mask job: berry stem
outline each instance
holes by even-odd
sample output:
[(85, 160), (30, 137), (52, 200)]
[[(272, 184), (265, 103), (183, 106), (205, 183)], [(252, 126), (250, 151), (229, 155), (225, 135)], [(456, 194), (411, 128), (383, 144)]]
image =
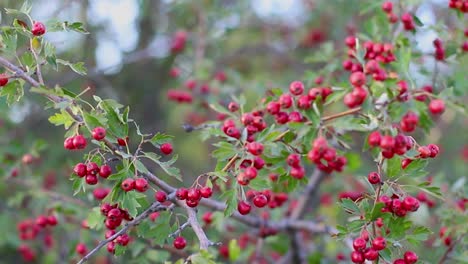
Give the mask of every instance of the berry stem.
[(334, 119), (342, 117), (348, 115), (356, 113), (363, 109), (361, 108), (363, 107), (357, 107), (346, 111), (331, 115), (322, 117), (321, 120), (323, 122), (329, 121)]

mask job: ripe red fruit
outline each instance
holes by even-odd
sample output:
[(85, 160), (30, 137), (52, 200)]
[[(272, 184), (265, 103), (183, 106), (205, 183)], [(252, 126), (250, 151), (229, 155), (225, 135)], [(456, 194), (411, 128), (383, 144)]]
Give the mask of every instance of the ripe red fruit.
[(116, 232), (113, 230), (107, 230), (105, 233), (105, 239), (107, 239), (113, 236)]
[(155, 200), (161, 203), (165, 202), (167, 198), (167, 196), (165, 192), (163, 191), (156, 191), (155, 196)]
[(69, 137), (65, 139), (64, 142), (64, 148), (70, 150), (76, 149), (75, 148), (75, 147), (73, 143), (73, 141), (74, 137)]
[(353, 241), (353, 248), (357, 251), (358, 251), (362, 252), (366, 247), (367, 242), (366, 241), (364, 238), (359, 237), (357, 238)]
[(257, 156), (261, 155), (264, 149), (263, 145), (261, 143), (255, 142), (251, 142), (247, 144), (247, 151), (251, 153), (252, 155)]
[(172, 153), (173, 149), (172, 145), (169, 143), (165, 143), (160, 146), (160, 148), (161, 152), (166, 155), (168, 155)]
[(354, 48), (356, 44), (356, 37), (354, 36), (347, 36), (345, 39), (345, 44), (350, 48)]
[(279, 113), (281, 105), (280, 104), (280, 103), (273, 101), (272, 101), (267, 104), (267, 108), (266, 108), (268, 113), (272, 114), (270, 115), (275, 115), (275, 114)]
[(294, 153), (292, 154), (290, 154), (287, 158), (287, 164), (292, 167), (298, 167), (300, 164), (300, 160), (301, 160), (299, 155)]
[(118, 236), (116, 240), (116, 242), (122, 246), (127, 246), (130, 241), (130, 236), (128, 234), (124, 234), (119, 236)]
[(404, 253), (404, 259), (406, 263), (407, 264), (413, 264), (417, 262), (418, 260), (418, 258), (417, 254), (411, 251), (408, 251)]
[(107, 165), (102, 165), (99, 170), (99, 175), (104, 178), (108, 178), (111, 175), (112, 171), (111, 167), (110, 166), (106, 164)]
[(258, 194), (260, 195), (256, 195), (253, 200), (253, 204), (257, 207), (261, 208), (265, 206), (268, 202), (268, 198), (264, 195), (262, 194)]
[(179, 188), (178, 190), (177, 188), (176, 195), (177, 199), (181, 200), (185, 200), (187, 198), (188, 190), (185, 188)]
[(200, 189), (200, 191), (201, 197), (205, 198), (209, 198), (211, 197), (213, 192), (212, 189), (213, 188), (208, 187), (204, 187)]
[(434, 99), (430, 102), (428, 107), (430, 112), (435, 115), (442, 114), (445, 110), (445, 104), (443, 100), (439, 99)]
[(378, 251), (382, 250), (386, 248), (386, 242), (385, 238), (381, 237), (376, 237), (372, 242), (372, 247), (373, 249)]
[(107, 215), (107, 218), (114, 221), (120, 219), (122, 219), (123, 216), (121, 210), (118, 208), (114, 208), (110, 210)]
[(47, 217), (47, 224), (51, 226), (53, 226), (57, 225), (58, 221), (55, 215), (51, 215)]
[(238, 204), (237, 208), (239, 213), (242, 215), (246, 215), (250, 213), (251, 209), (251, 205), (244, 201), (240, 201)]
[(431, 150), (426, 146), (420, 146), (417, 150), (420, 154), (419, 156), (422, 158), (426, 158), (430, 157), (431, 154)]
[(402, 169), (406, 169), (406, 167), (408, 167), (411, 163), (413, 160), (408, 158), (406, 158), (402, 160), (401, 165)]
[(87, 174), (89, 175), (86, 175), (85, 179), (86, 183), (90, 185), (94, 185), (98, 183), (98, 179), (96, 175), (91, 174)]
[(294, 178), (298, 179), (302, 179), (305, 175), (305, 169), (301, 166), (297, 166), (299, 167), (292, 167), (290, 170), (290, 175)]
[(211, 212), (205, 212), (202, 217), (202, 219), (207, 225), (212, 223), (213, 219), (213, 213)]
[(76, 135), (73, 139), (73, 144), (76, 149), (82, 149), (86, 148), (87, 144), (86, 138), (82, 135)]
[(298, 81), (295, 81), (290, 84), (289, 89), (290, 93), (294, 95), (299, 95), (303, 93), (304, 89), (304, 84), (302, 82)]
[(356, 87), (360, 87), (366, 83), (366, 76), (361, 72), (353, 72), (350, 76), (349, 81), (350, 79), (351, 84)]
[(41, 226), (39, 227), (44, 227), (48, 224), (47, 217), (42, 215), (39, 215), (36, 219), (35, 221), (36, 225)]
[(235, 102), (230, 102), (228, 105), (228, 110), (231, 112), (235, 112), (239, 110), (239, 104)]
[(394, 147), (395, 143), (394, 138), (392, 136), (388, 135), (381, 137), (380, 147), (383, 149), (391, 150)]
[(73, 170), (76, 175), (80, 177), (84, 177), (87, 173), (87, 167), (86, 165), (82, 163), (77, 163), (79, 164), (76, 164)]
[(405, 210), (413, 212), (417, 211), (420, 205), (419, 200), (411, 196), (408, 196), (403, 200), (402, 205), (402, 206)]
[(184, 249), (186, 245), (186, 239), (184, 237), (178, 236), (180, 237), (175, 238), (174, 242), (173, 240), (173, 245), (175, 248), (181, 250), (179, 249)]
[(256, 168), (252, 167), (247, 167), (249, 168), (246, 168), (244, 172), (246, 177), (250, 180), (254, 179), (255, 178), (256, 178), (258, 173)]
[(76, 251), (79, 255), (83, 256), (86, 255), (87, 251), (87, 249), (86, 245), (82, 243), (78, 243), (76, 247)]
[(100, 200), (104, 199), (109, 193), (110, 191), (110, 189), (104, 188), (98, 188), (94, 190), (93, 191), (93, 195), (95, 199)]
[(427, 146), (431, 152), (429, 156), (429, 157), (434, 158), (437, 156), (440, 150), (438, 146), (434, 144), (430, 144)]
[(127, 140), (122, 138), (117, 138), (117, 142), (119, 146), (127, 146)]
[(406, 264), (405, 260), (403, 259), (397, 259), (392, 263), (395, 264)]
[(9, 81), (8, 77), (5, 73), (1, 73), (3, 74), (0, 74), (0, 87), (1, 87), (5, 86), (8, 82)]
[(289, 94), (282, 94), (279, 98), (279, 102), (282, 108), (287, 109), (291, 107), (293, 102), (292, 96)]
[(113, 242), (109, 242), (107, 245), (107, 251), (112, 254), (116, 253), (115, 252), (115, 243)]
[(199, 200), (196, 200), (186, 199), (186, 205), (192, 208), (197, 207), (195, 206), (199, 206), (198, 205)]
[(351, 254), (351, 261), (354, 263), (364, 263), (364, 257), (362, 253), (361, 252), (353, 251)]
[(131, 178), (128, 178), (124, 180), (121, 185), (121, 188), (126, 192), (133, 190), (135, 186), (135, 180)]
[(393, 3), (389, 1), (385, 1), (382, 5), (382, 10), (387, 13), (391, 13), (393, 8)]
[(99, 166), (94, 162), (90, 162), (86, 164), (87, 168), (87, 173), (89, 174), (96, 175), (99, 171)]
[(92, 132), (92, 136), (94, 139), (99, 141), (104, 139), (106, 135), (106, 129), (102, 127), (98, 127), (94, 128)]
[(41, 22), (35, 21), (37, 22), (34, 22), (31, 32), (34, 36), (40, 36), (46, 33), (46, 29), (45, 25)]
[(192, 188), (188, 190), (187, 197), (188, 200), (197, 201), (199, 201), (201, 198), (201, 194), (199, 189), (195, 188)]
[(375, 260), (379, 257), (379, 253), (375, 250), (371, 248), (370, 248), (366, 250), (365, 250), (364, 254), (364, 258), (368, 260), (372, 260), (371, 261)]
[(381, 135), (379, 131), (373, 131), (373, 132), (369, 134), (368, 140), (368, 144), (373, 147), (380, 146), (381, 139)]
[(137, 178), (134, 183), (135, 187), (134, 187), (136, 191), (141, 192), (145, 192), (148, 188), (148, 183), (146, 179), (142, 178)]
[(372, 184), (377, 184), (381, 182), (381, 180), (380, 175), (376, 172), (370, 172), (368, 175), (368, 181)]

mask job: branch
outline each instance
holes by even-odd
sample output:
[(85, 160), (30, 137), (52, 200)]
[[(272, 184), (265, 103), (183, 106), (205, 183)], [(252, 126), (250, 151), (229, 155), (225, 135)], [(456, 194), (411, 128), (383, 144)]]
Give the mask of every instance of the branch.
[(439, 261), (438, 264), (443, 264), (449, 257), (450, 252), (452, 252), (456, 245), (456, 244), (460, 242), (466, 234), (466, 233), (462, 235), (455, 241), (449, 246)]
[(165, 206), (163, 206), (158, 202), (154, 202), (152, 205), (139, 215), (132, 221), (127, 223), (125, 226), (109, 238), (102, 241), (86, 255), (76, 264), (82, 264), (88, 261), (90, 257), (100, 250), (101, 248), (118, 237), (119, 236), (127, 232), (127, 230), (134, 226), (138, 225), (141, 221), (147, 218), (153, 212), (166, 210), (169, 208)]
[(186, 222), (180, 226), (176, 231), (169, 235), (169, 237), (173, 237), (171, 238), (178, 236), (186, 227), (190, 226), (190, 222)]

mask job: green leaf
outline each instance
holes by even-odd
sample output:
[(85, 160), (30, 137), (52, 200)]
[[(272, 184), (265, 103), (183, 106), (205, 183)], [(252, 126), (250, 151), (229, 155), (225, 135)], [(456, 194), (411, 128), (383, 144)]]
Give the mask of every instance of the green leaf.
[(124, 167), (126, 168), (123, 168), (116, 173), (110, 175), (107, 179), (108, 180), (122, 180), (128, 176), (129, 175), (129, 171), (128, 167)]
[(180, 171), (178, 168), (170, 166), (178, 159), (178, 155), (173, 155), (172, 159), (168, 161), (164, 162), (162, 162), (158, 160), (156, 163), (160, 164), (159, 165), (168, 175), (176, 177), (178, 180), (182, 180), (181, 178)]
[(20, 12), (27, 14), (29, 14), (31, 12), (32, 8), (32, 3), (28, 0), (27, 0), (23, 2), (23, 4), (20, 9)]
[(164, 134), (158, 132), (152, 137), (150, 141), (154, 146), (159, 147), (159, 145), (163, 144), (164, 143), (170, 142), (172, 140), (173, 136)]
[(344, 209), (349, 212), (354, 213), (359, 213), (360, 211), (360, 210), (356, 203), (354, 202), (350, 199), (346, 198), (341, 200), (340, 204), (342, 207)]
[(90, 228), (99, 230), (102, 225), (102, 224), (105, 219), (100, 210), (100, 207), (94, 207), (88, 215), (87, 219), (87, 223)]
[(401, 175), (401, 158), (397, 156), (394, 157), (390, 159), (386, 159), (384, 163), (384, 170), (386, 171), (387, 175), (387, 177), (391, 178), (396, 177)]
[(233, 239), (229, 241), (228, 247), (229, 251), (229, 260), (231, 261), (235, 261), (239, 258), (241, 249), (240, 248), (237, 242), (237, 240)]
[(424, 24), (422, 22), (417, 16), (413, 14), (412, 16), (414, 21), (416, 25), (420, 27), (424, 26)]
[(144, 174), (148, 174), (150, 173), (146, 167), (141, 161), (137, 159), (137, 160), (134, 161), (134, 164), (137, 170), (138, 171)]
[(50, 117), (48, 118), (49, 122), (57, 126), (64, 125), (65, 129), (67, 129), (74, 123), (74, 119), (71, 117), (69, 113), (63, 110), (59, 113), (57, 113)]
[(157, 224), (150, 230), (150, 237), (154, 237), (154, 243), (159, 244), (164, 244), (168, 237), (172, 232), (171, 228), (168, 227), (172, 226), (170, 224), (170, 213), (168, 212), (161, 212), (157, 219), (156, 220)]
[(236, 187), (229, 190), (228, 190), (222, 194), (222, 199), (223, 197), (226, 201), (226, 208), (224, 211), (224, 216), (230, 216), (237, 208), (237, 185)]
[(128, 134), (128, 123), (124, 119), (124, 115), (121, 115), (119, 109), (121, 105), (117, 103), (113, 100), (104, 100), (99, 104), (106, 113), (106, 117), (108, 121), (107, 123), (109, 128), (109, 132), (117, 137), (121, 138), (125, 138)]
[(71, 23), (66, 21), (62, 23), (65, 30), (69, 30), (84, 34), (89, 34), (89, 32), (84, 28), (83, 23), (79, 22), (73, 22)]
[(121, 204), (122, 208), (126, 209), (129, 213), (130, 215), (134, 217), (136, 216), (138, 211), (137, 209), (141, 207), (137, 200), (137, 195), (138, 197), (139, 193), (132, 191), (133, 192), (128, 192), (124, 193), (122, 202)]
[(10, 82), (6, 85), (0, 89), (0, 97), (1, 97), (5, 96), (8, 105), (12, 105), (13, 103), (17, 102), (21, 99), (24, 94), (23, 86), (25, 81), (21, 80), (15, 80)]
[(68, 66), (75, 72), (81, 75), (86, 75), (87, 71), (85, 65), (84, 67), (84, 62), (71, 63), (71, 62), (60, 59), (57, 59), (56, 62), (63, 65)]
[(4, 44), (1, 47), (0, 45), (0, 50), (1, 50), (6, 53), (12, 55), (16, 55), (17, 43), (17, 34), (4, 34), (0, 35), (0, 43)]
[(215, 144), (213, 145), (217, 147), (212, 153), (212, 156), (217, 159), (220, 160), (225, 160), (230, 158), (237, 154), (237, 150), (236, 150), (235, 146), (227, 142), (222, 141)]
[(404, 170), (406, 176), (407, 175), (413, 177), (419, 177), (427, 175), (427, 172), (423, 169), (427, 167), (428, 161), (427, 159), (415, 159), (417, 160), (413, 160)]
[(86, 125), (89, 129), (93, 129), (97, 127), (105, 127), (106, 119), (103, 117), (95, 114), (84, 112), (83, 114), (83, 118)]
[(85, 184), (83, 179), (81, 178), (75, 177), (71, 180), (73, 180), (72, 188), (74, 196), (78, 194), (81, 191), (85, 192)]
[(127, 248), (128, 247), (121, 246), (121, 245), (116, 243), (115, 246), (115, 250), (114, 254), (115, 256), (119, 256), (124, 254)]

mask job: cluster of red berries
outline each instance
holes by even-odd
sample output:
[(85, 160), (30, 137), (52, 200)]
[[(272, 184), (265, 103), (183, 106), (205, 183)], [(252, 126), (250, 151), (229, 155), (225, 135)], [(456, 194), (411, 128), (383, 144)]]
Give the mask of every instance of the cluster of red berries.
[[(64, 148), (68, 150), (82, 149), (86, 148), (87, 144), (87, 140), (86, 139), (83, 135), (79, 134), (78, 135), (72, 136), (65, 139), (64, 144)], [(97, 127), (92, 130), (92, 136), (95, 140), (100, 141), (104, 139), (106, 135), (106, 131), (105, 128), (101, 127)]]
[(400, 129), (404, 132), (413, 132), (416, 128), (419, 122), (419, 118), (417, 114), (411, 111), (408, 111), (402, 118), (400, 122)]
[[(333, 93), (332, 89), (328, 87), (316, 87), (310, 88), (305, 94), (305, 87), (303, 83), (299, 81), (293, 81), (289, 86), (289, 93), (284, 93), (279, 96), (278, 100), (269, 102), (266, 107), (266, 111), (271, 115), (275, 116), (275, 121), (279, 124), (285, 124), (289, 122), (303, 122), (307, 120), (299, 111), (290, 111), (289, 114), (286, 110), (291, 108), (292, 109), (296, 108), (300, 110), (306, 110), (311, 108), (313, 103), (317, 98), (321, 97), (324, 102), (328, 96)], [(292, 107), (294, 103), (297, 107)]]
[(462, 12), (464, 13), (468, 13), (468, 0), (449, 0), (448, 6), (453, 9), (457, 9)]
[(438, 38), (436, 38), (433, 42), (433, 44), (435, 48), (435, 53), (434, 55), (436, 60), (441, 61), (443, 61), (445, 58), (445, 52), (442, 41)]
[(33, 23), (33, 26), (31, 32), (34, 36), (40, 36), (45, 34), (46, 30), (46, 29), (45, 25), (41, 22), (36, 21), (36, 22)]
[[(201, 188), (191, 188), (187, 189), (185, 188), (181, 188), (177, 189), (176, 194), (175, 193), (177, 199), (181, 200), (185, 200), (187, 206), (192, 207), (192, 208), (198, 206), (199, 203), (202, 198), (209, 198), (211, 197), (213, 192), (211, 187), (203, 187)], [(157, 196), (155, 196), (156, 200), (160, 201)], [(156, 195), (159, 193), (157, 191)]]
[(378, 252), (385, 249), (387, 245), (385, 238), (379, 237), (374, 238), (370, 244), (370, 247), (367, 247), (367, 243), (369, 242), (369, 237), (367, 235), (356, 238), (353, 242), (354, 251), (352, 251), (350, 256), (353, 263), (363, 263), (367, 260), (373, 261), (378, 259), (379, 256)]
[(382, 9), (386, 14), (387, 12), (387, 17), (389, 22), (393, 24), (397, 22), (398, 20), (397, 14), (393, 13), (393, 3), (390, 1), (386, 1), (381, 5)]
[(407, 31), (413, 31), (416, 29), (414, 19), (412, 14), (407, 12), (405, 13), (403, 13), (401, 17), (401, 20), (403, 24), (404, 29)]
[(7, 84), (9, 80), (9, 78), (7, 74), (3, 73), (1, 73), (0, 76), (0, 87), (2, 87), (6, 85), (7, 85)]
[[(41, 236), (43, 240), (43, 244), (48, 248), (52, 247), (54, 242), (51, 231), (48, 227), (55, 227), (58, 223), (57, 219), (55, 215), (51, 215), (47, 216), (43, 215), (39, 215), (36, 219), (27, 219), (22, 221), (17, 224), (17, 230), (19, 233), (19, 238), (24, 241), (33, 240), (37, 238), (41, 231), (44, 231), (44, 235)], [(32, 248), (25, 244), (21, 244), (18, 249), (23, 259), (28, 262), (34, 261), (36, 258), (36, 254)]]
[(341, 172), (344, 166), (348, 162), (344, 156), (339, 156), (334, 148), (330, 147), (324, 137), (319, 137), (314, 140), (312, 144), (312, 148), (307, 155), (308, 159), (316, 165), (318, 169), (327, 173), (330, 173), (334, 171)]
[(293, 153), (287, 157), (287, 163), (290, 168), (291, 166), (289, 174), (290, 175), (294, 178), (298, 179), (302, 179), (305, 175), (305, 170), (303, 166), (301, 166), (301, 157), (299, 154)]
[(117, 204), (111, 205), (107, 203), (103, 203), (100, 208), (101, 213), (106, 217), (105, 224), (105, 225), (108, 229), (113, 230), (120, 226), (123, 220), (128, 221), (134, 220), (133, 219), (127, 211), (123, 209), (119, 208)]
[(98, 182), (98, 175), (102, 177), (103, 178), (107, 178), (111, 175), (112, 171), (111, 167), (109, 165), (105, 164), (99, 167), (98, 163), (93, 162), (89, 162), (85, 164), (84, 163), (80, 163), (76, 164), (73, 170), (73, 171), (78, 177), (82, 178), (84, 177), (87, 184), (92, 185), (96, 185)]
[(171, 53), (174, 54), (179, 53), (183, 51), (185, 47), (187, 39), (187, 32), (182, 30), (178, 30), (173, 36), (171, 40), (170, 47)]
[(168, 90), (167, 95), (168, 99), (172, 101), (174, 101), (178, 103), (188, 103), (188, 104), (192, 103), (193, 99), (191, 92), (174, 89), (170, 89), (172, 90)]
[[(115, 251), (115, 244), (118, 244), (122, 246), (126, 246), (130, 243), (131, 239), (131, 237), (127, 234), (124, 234), (120, 235), (112, 241), (107, 244), (107, 250), (108, 252), (113, 254)], [(105, 238), (107, 239), (111, 237), (116, 234), (115, 230), (107, 230), (105, 234)]]
[[(420, 153), (415, 157), (418, 158), (424, 159), (427, 158), (435, 158), (438, 154), (440, 150), (438, 146), (434, 144), (430, 144), (426, 146), (419, 146), (417, 150)], [(410, 158), (406, 158), (402, 160), (401, 167), (404, 169), (410, 165), (413, 161), (415, 159)]]
[(417, 262), (418, 260), (418, 255), (415, 253), (411, 251), (406, 251), (404, 254), (403, 258), (399, 259), (397, 259), (392, 263), (395, 264), (413, 264)]
[(400, 197), (396, 195), (392, 195), (392, 197), (389, 197), (385, 195), (383, 195), (379, 197), (379, 202), (383, 203), (384, 207), (382, 208), (382, 212), (389, 212), (399, 217), (404, 217), (409, 212), (415, 212), (418, 210), (420, 205), (419, 200), (414, 197), (409, 195), (407, 196), (402, 200), (400, 200)]
[(138, 192), (145, 192), (148, 188), (149, 186), (147, 180), (144, 178), (139, 178), (135, 179), (131, 178), (126, 178), (128, 179), (123, 180), (121, 184), (121, 188), (126, 192), (128, 192), (134, 190)]
[(413, 140), (409, 137), (402, 134), (399, 134), (394, 137), (390, 135), (386, 135), (382, 136), (379, 131), (375, 131), (369, 134), (368, 140), (368, 144), (372, 147), (380, 147), (382, 150), (382, 155), (384, 158), (391, 159), (395, 154), (399, 155), (403, 155), (412, 148), (414, 144)]
[[(264, 113), (261, 111), (254, 111), (250, 113), (244, 113), (241, 117), (241, 123), (245, 128), (247, 132), (247, 142), (254, 142), (254, 135), (259, 132), (263, 131), (267, 126), (267, 124), (264, 119), (263, 116)], [(237, 127), (236, 122), (232, 119), (226, 119), (223, 123), (221, 128), (224, 133), (228, 136), (236, 139), (240, 139), (241, 135), (242, 127)], [(230, 109), (235, 109), (236, 112), (238, 108), (237, 103), (230, 103), (229, 106)]]

